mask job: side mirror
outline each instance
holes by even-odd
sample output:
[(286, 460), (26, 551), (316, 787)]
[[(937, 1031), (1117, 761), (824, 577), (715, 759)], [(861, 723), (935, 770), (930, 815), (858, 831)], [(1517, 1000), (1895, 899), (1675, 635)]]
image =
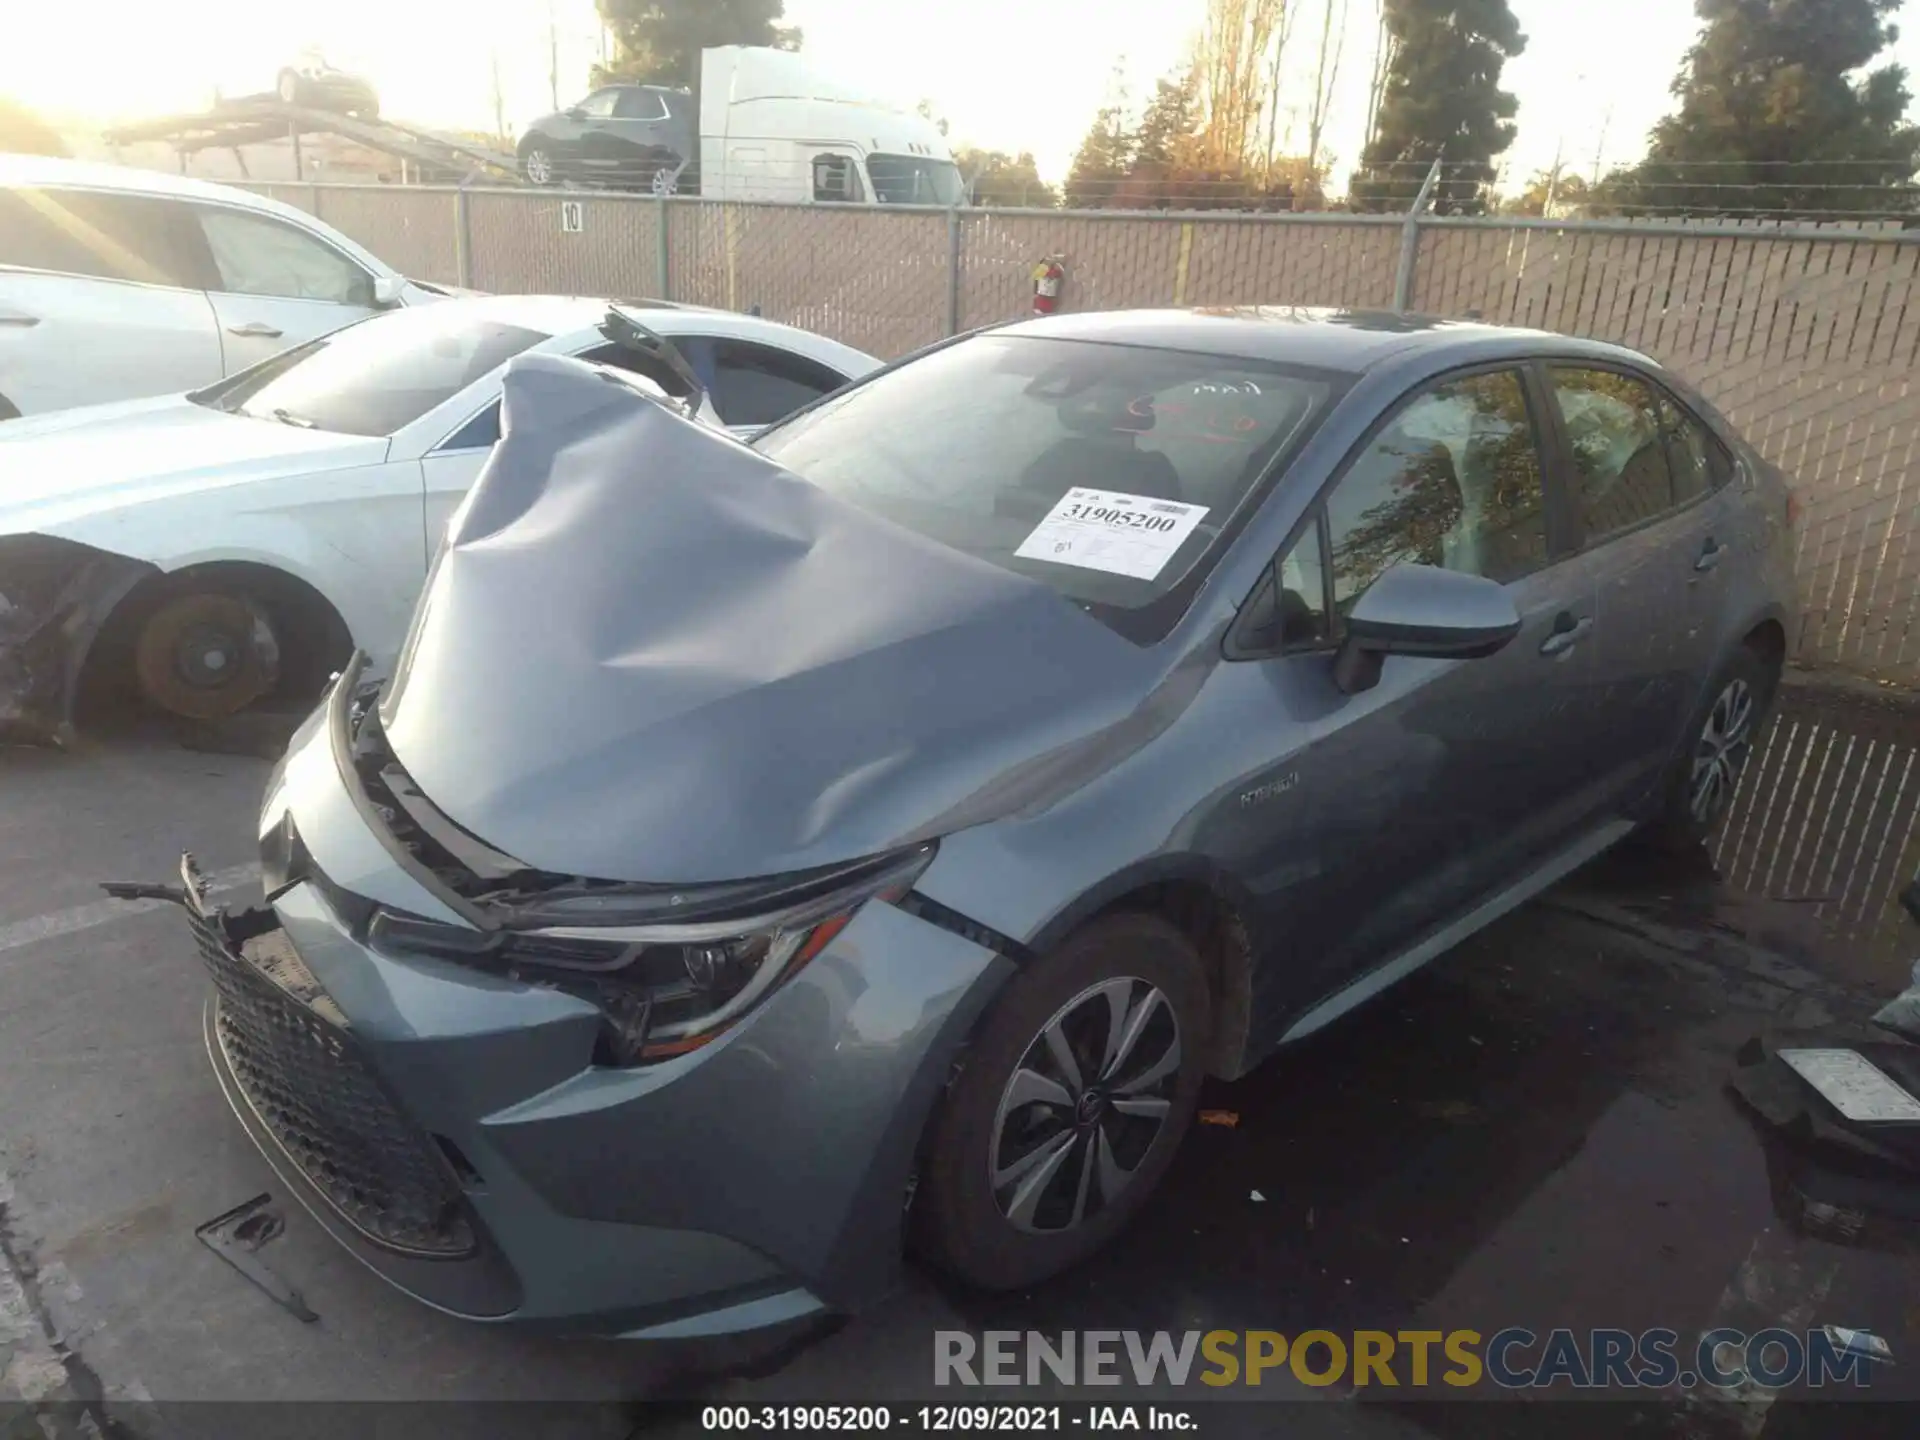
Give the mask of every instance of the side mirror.
[(582, 120), (586, 118), (584, 110), (577, 106), (568, 108), (563, 112), (566, 118), (576, 121)]
[(1386, 571), (1360, 598), (1346, 620), (1347, 637), (1335, 659), (1335, 682), (1346, 693), (1356, 695), (1378, 684), (1385, 655), (1402, 655), (1463, 659), (1482, 658), (1495, 654), (1516, 636), (1522, 623), (1510, 597), (1500, 584), (1482, 577), (1416, 564), (1400, 564)]
[(389, 308), (401, 303), (405, 293), (407, 282), (404, 277), (388, 275), (375, 277), (373, 283), (374, 304), (381, 308)]

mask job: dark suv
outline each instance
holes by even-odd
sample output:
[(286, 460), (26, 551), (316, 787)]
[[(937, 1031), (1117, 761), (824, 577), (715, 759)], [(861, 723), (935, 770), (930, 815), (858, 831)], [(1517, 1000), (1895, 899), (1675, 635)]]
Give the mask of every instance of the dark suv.
[(587, 182), (642, 189), (671, 186), (683, 164), (693, 160), (697, 137), (693, 96), (687, 90), (647, 85), (612, 85), (597, 90), (571, 107), (533, 122), (517, 148), (522, 171), (528, 182), (540, 186)]

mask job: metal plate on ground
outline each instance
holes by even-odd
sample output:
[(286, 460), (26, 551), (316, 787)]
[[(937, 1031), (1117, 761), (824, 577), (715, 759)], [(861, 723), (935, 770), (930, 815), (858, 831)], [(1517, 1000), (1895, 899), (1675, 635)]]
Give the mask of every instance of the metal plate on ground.
[(1859, 1122), (1920, 1122), (1920, 1102), (1862, 1055), (1847, 1049), (1786, 1049), (1778, 1052), (1779, 1058), (1804, 1079), (1847, 1119)]

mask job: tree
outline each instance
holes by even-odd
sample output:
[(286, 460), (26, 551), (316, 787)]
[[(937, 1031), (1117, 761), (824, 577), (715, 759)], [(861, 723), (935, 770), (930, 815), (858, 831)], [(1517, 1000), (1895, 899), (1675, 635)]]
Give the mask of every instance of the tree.
[(1517, 99), (1499, 86), (1503, 63), (1523, 52), (1526, 42), (1506, 0), (1386, 0), (1385, 8), (1391, 58), (1373, 135), (1350, 188), (1356, 208), (1375, 211), (1405, 210), (1412, 203), (1433, 160), (1444, 158), (1443, 178), (1433, 194), (1434, 209), (1442, 213), (1480, 213), (1485, 207), (1484, 189), (1494, 178), (1493, 160), (1510, 146), (1516, 134)]
[(955, 163), (972, 188), (973, 203), (980, 206), (1010, 208), (1055, 208), (1061, 203), (1058, 191), (1040, 178), (1033, 153), (1023, 151), (1017, 155), (962, 146), (954, 152)]
[(1821, 218), (1840, 213), (1873, 213), (1912, 208), (1914, 171), (1920, 164), (1920, 129), (1904, 121), (1910, 98), (1905, 67), (1891, 62), (1861, 74), (1898, 39), (1896, 0), (1695, 0), (1702, 29), (1672, 85), (1678, 108), (1656, 126), (1646, 161), (1603, 182), (1603, 198), (1629, 213), (1759, 214)]
[(1111, 199), (1128, 173), (1134, 157), (1135, 140), (1128, 124), (1128, 108), (1123, 66), (1116, 64), (1105, 100), (1076, 153), (1065, 182), (1065, 204), (1070, 208), (1097, 208)]
[(1323, 136), (1331, 110), (1343, 56), (1348, 15), (1348, 0), (1323, 0), (1322, 22), (1308, 113), (1308, 159), (1318, 164)]
[(1146, 167), (1171, 168), (1185, 162), (1190, 158), (1201, 124), (1196, 76), (1190, 71), (1183, 75), (1160, 79), (1134, 133), (1133, 168), (1136, 174)]
[(0, 152), (20, 153), (65, 157), (69, 152), (59, 135), (36, 115), (17, 103), (0, 96)]
[(597, 10), (618, 41), (618, 57), (612, 66), (596, 70), (596, 81), (614, 78), (698, 89), (701, 50), (715, 46), (744, 45), (799, 50), (802, 32), (779, 24), (784, 14), (783, 0), (596, 0)]
[(1590, 198), (1588, 182), (1561, 164), (1549, 169), (1536, 172), (1520, 195), (1497, 206), (1500, 213), (1528, 218), (1557, 218), (1571, 214), (1586, 205)]
[(1195, 49), (1193, 70), (1201, 109), (1199, 159), (1205, 168), (1236, 175), (1256, 153), (1260, 119), (1266, 107), (1269, 68), (1274, 47), (1285, 43), (1287, 0), (1207, 0), (1205, 18)]

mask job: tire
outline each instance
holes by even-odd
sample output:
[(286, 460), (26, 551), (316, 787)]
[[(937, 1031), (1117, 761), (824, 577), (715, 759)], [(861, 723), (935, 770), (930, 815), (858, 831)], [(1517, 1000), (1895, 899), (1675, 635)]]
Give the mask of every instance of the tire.
[(1700, 710), (1690, 719), (1686, 742), (1662, 788), (1659, 813), (1642, 829), (1642, 837), (1655, 848), (1674, 853), (1688, 851), (1706, 842), (1724, 816), (1740, 774), (1771, 717), (1781, 675), (1780, 667), (1747, 644), (1740, 646), (1715, 676)]
[(250, 597), (216, 590), (193, 590), (163, 600), (140, 622), (133, 645), (133, 674), (141, 694), (153, 707), (178, 718), (201, 721), (227, 718), (239, 713), (270, 692), (279, 680), (280, 643), (266, 610)]
[(0, 395), (0, 421), (19, 418), (21, 413), (4, 395)]
[[(1078, 1263), (1108, 1243), (1133, 1217), (1161, 1180), (1190, 1123), (1202, 1078), (1211, 1008), (1203, 964), (1188, 940), (1161, 918), (1121, 913), (1096, 921), (1017, 977), (996, 1003), (973, 1041), (937, 1118), (913, 1202), (914, 1248), (937, 1267), (984, 1291), (1023, 1288)], [(1104, 1082), (1072, 1085), (1049, 1035), (1064, 1043), (1082, 1075), (1094, 1072), (1112, 1036), (1136, 1018), (1143, 1022)], [(1144, 1113), (1150, 1101), (1162, 1102), (1160, 1115)]]
[(300, 93), (301, 89), (299, 76), (295, 71), (288, 69), (280, 72), (276, 82), (276, 92), (282, 104), (295, 105), (300, 104)]
[(535, 146), (527, 150), (522, 157), (522, 174), (529, 184), (544, 187), (557, 183), (557, 172), (551, 153), (541, 146)]

